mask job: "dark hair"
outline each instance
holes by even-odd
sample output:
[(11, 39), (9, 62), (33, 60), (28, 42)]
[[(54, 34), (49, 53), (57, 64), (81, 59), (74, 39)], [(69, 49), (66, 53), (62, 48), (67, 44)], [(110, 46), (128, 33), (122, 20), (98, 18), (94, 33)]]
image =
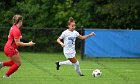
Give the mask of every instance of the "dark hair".
[(74, 17), (70, 17), (68, 21), (68, 25), (70, 25), (71, 22), (75, 22), (76, 21), (72, 18)]
[(20, 15), (14, 15), (13, 20), (13, 24), (17, 24), (21, 19), (22, 21), (22, 16)]

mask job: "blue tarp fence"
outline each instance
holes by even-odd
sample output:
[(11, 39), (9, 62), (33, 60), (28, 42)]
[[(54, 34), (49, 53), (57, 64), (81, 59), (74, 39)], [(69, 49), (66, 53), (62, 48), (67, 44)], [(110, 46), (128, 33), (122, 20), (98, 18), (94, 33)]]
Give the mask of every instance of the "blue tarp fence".
[(95, 32), (96, 34), (96, 36), (89, 37), (89, 38), (85, 40), (84, 47), (84, 56), (95, 57), (140, 57), (140, 30), (113, 30), (97, 29), (84, 29), (84, 34), (86, 35), (92, 32)]

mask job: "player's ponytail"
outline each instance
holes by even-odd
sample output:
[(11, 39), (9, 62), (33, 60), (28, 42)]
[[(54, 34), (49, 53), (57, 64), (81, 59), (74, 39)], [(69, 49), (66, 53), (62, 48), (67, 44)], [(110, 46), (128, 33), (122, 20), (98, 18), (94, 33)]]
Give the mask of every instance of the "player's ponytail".
[(22, 20), (22, 16), (20, 15), (14, 15), (13, 20), (13, 24), (15, 24), (19, 23), (20, 20)]
[(69, 26), (71, 22), (75, 22), (73, 18), (74, 17), (70, 17), (68, 21), (68, 24)]

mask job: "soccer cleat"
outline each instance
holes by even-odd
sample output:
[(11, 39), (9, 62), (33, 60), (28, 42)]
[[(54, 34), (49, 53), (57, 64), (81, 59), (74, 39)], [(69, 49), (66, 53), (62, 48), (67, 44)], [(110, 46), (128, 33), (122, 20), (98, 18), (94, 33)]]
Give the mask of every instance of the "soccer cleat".
[(2, 77), (6, 79), (11, 78), (9, 76), (5, 75)]
[(2, 61), (1, 63), (0, 61), (0, 67), (4, 66), (3, 65)]
[(0, 64), (0, 70), (3, 66), (3, 63), (1, 61)]
[(60, 64), (59, 66), (59, 62), (56, 62), (56, 69), (59, 70)]
[(80, 76), (86, 76), (82, 74), (81, 74)]

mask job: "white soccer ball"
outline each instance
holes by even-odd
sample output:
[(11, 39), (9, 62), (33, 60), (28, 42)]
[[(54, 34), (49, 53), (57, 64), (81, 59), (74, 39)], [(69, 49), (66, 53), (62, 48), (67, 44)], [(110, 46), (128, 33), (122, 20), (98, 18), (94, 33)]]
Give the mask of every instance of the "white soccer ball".
[(95, 69), (94, 71), (93, 69), (92, 76), (96, 77), (100, 77), (102, 74), (102, 73), (99, 69)]

